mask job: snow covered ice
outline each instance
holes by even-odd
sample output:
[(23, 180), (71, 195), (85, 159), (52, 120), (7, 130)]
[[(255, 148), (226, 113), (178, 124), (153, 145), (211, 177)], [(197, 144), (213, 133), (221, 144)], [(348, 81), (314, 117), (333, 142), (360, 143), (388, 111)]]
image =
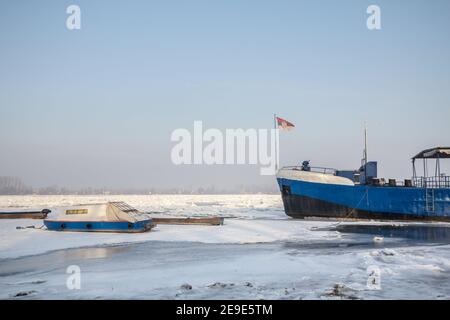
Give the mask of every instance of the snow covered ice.
[[(0, 220), (0, 299), (89, 299), (93, 298), (172, 299), (450, 299), (450, 224), (441, 223), (355, 222), (338, 223), (334, 221), (293, 220), (284, 215), (280, 195), (149, 195), (144, 196), (0, 196), (0, 210), (55, 208), (74, 204), (113, 201), (124, 201), (137, 208), (155, 215), (190, 216), (226, 216), (224, 226), (192, 226), (160, 225), (151, 232), (139, 234), (124, 234), (53, 232), (38, 228), (43, 224), (41, 220)], [(81, 289), (69, 290), (67, 286), (67, 266), (78, 265), (81, 271)], [(384, 241), (373, 241), (376, 236)], [(36, 228), (15, 229), (29, 226)], [(379, 286), (371, 286), (372, 280)]]

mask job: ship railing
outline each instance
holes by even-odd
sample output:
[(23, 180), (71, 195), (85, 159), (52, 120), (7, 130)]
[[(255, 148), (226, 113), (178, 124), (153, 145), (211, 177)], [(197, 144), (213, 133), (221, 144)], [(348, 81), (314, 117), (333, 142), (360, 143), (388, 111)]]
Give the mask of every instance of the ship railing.
[(418, 177), (414, 179), (414, 186), (422, 188), (450, 188), (450, 176), (433, 176), (431, 177)]
[(286, 166), (288, 167), (284, 167), (281, 169), (289, 170), (306, 171), (320, 173), (334, 175), (336, 175), (337, 170), (332, 168), (320, 167), (309, 167), (308, 170), (303, 170), (305, 169), (301, 166)]

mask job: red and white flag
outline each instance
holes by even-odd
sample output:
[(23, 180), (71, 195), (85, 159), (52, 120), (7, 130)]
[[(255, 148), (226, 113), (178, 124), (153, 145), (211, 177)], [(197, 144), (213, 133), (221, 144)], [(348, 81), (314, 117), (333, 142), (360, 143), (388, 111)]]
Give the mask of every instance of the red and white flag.
[(284, 119), (277, 117), (276, 116), (276, 120), (278, 128), (284, 130), (292, 130), (295, 126), (295, 125), (288, 121)]

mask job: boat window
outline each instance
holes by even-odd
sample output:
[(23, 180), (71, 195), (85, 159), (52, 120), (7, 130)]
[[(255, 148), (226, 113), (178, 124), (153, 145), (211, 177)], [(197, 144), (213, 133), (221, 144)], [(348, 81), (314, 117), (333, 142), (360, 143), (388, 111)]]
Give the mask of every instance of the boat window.
[(71, 210), (66, 210), (66, 215), (79, 214), (86, 214), (88, 213), (88, 209), (69, 209)]

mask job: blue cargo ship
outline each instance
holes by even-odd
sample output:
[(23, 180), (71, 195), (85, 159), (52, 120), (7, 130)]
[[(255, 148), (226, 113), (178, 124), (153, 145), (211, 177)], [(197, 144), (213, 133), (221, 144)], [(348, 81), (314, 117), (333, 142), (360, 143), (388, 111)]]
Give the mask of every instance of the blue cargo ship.
[[(441, 173), (441, 159), (450, 159), (450, 147), (437, 147), (422, 151), (412, 158), (413, 178), (400, 181), (393, 179), (386, 180), (377, 176), (377, 162), (373, 161), (368, 162), (366, 153), (359, 170), (339, 170), (327, 168), (315, 168), (310, 166), (308, 161), (304, 161), (302, 165), (297, 167), (284, 167), (277, 172), (277, 180), (281, 191), (284, 208), (287, 215), (296, 218), (318, 217), (330, 218), (369, 219), (394, 220), (419, 220), (450, 221), (450, 176)], [(416, 170), (417, 159), (423, 161), (423, 175), (419, 176)], [(429, 162), (435, 162), (434, 172), (432, 175), (428, 175)]]

